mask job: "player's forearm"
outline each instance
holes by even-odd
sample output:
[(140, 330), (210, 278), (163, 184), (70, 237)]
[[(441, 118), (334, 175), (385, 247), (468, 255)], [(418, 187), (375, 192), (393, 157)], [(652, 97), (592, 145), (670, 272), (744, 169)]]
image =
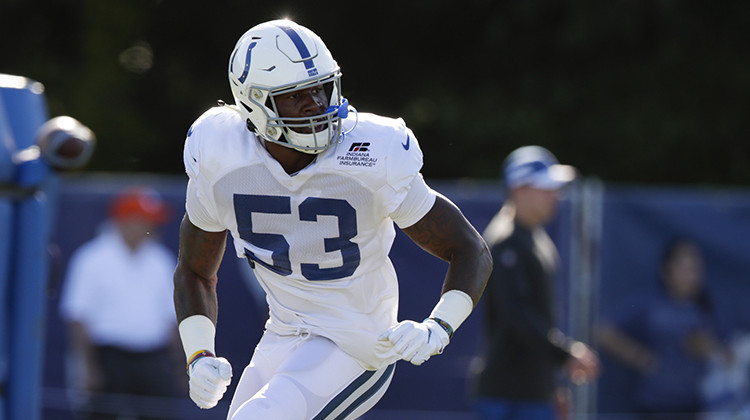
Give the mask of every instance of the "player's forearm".
[(186, 215), (183, 219), (180, 228), (180, 246), (178, 262), (174, 275), (174, 303), (178, 322), (192, 315), (205, 315), (216, 324), (218, 309), (216, 286), (218, 280), (217, 273), (222, 260), (226, 244), (226, 232), (206, 232), (192, 224)]
[(180, 339), (189, 369), (191, 363), (202, 357), (215, 355), (214, 345), (218, 310), (218, 301), (215, 288), (216, 281), (206, 281), (185, 268), (179, 262), (175, 272), (174, 303), (177, 317)]
[(216, 324), (218, 312), (218, 300), (216, 290), (216, 280), (211, 280), (203, 279), (188, 271), (178, 265), (174, 278), (174, 305), (178, 323), (190, 316), (195, 315), (205, 315)]
[(450, 263), (443, 285), (443, 293), (449, 290), (457, 289), (463, 291), (472, 298), (474, 305), (477, 304), (485, 288), (492, 269), (492, 259), (486, 245), (482, 239), (478, 238), (479, 240), (472, 243), (454, 255)]

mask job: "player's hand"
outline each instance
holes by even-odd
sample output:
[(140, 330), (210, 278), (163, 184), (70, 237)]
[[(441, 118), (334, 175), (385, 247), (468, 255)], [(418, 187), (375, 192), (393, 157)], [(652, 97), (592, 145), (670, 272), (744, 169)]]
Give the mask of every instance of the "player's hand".
[(408, 361), (415, 365), (420, 365), (426, 361), (433, 355), (441, 353), (444, 348), (449, 342), (449, 338), (448, 334), (441, 326), (429, 318), (420, 324), (414, 321), (403, 321), (396, 324), (384, 332), (379, 338), (380, 341), (389, 342), (392, 346), (394, 351), (400, 356), (402, 360)]
[(214, 407), (222, 397), (231, 381), (232, 373), (232, 369), (230, 364), (225, 358), (219, 357), (202, 357), (189, 366), (189, 395), (199, 408), (206, 409)]

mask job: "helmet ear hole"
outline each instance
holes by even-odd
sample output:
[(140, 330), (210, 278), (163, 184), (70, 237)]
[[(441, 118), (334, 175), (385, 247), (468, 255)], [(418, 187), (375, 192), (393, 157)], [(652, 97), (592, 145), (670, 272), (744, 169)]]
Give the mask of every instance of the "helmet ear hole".
[[(248, 118), (246, 120), (246, 124), (249, 131), (254, 132), (255, 132), (256, 128), (254, 122), (253, 124), (251, 120), (252, 119)], [(249, 114), (253, 112), (253, 109), (243, 102), (239, 102), (239, 103)]]

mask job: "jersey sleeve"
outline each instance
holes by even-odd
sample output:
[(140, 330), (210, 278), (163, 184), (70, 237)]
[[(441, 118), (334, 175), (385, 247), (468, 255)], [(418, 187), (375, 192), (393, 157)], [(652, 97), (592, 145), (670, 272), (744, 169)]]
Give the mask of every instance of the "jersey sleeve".
[(431, 209), (435, 202), (437, 193), (426, 184), (421, 174), (417, 174), (417, 176), (413, 177), (405, 197), (401, 203), (391, 215), (392, 220), (402, 229), (412, 226), (422, 218)]
[(216, 209), (211, 198), (211, 188), (210, 171), (203, 170), (204, 160), (204, 151), (207, 134), (210, 130), (205, 121), (210, 118), (203, 114), (190, 128), (185, 143), (183, 157), (186, 172), (189, 178), (186, 196), (186, 214), (192, 224), (206, 231), (216, 232), (223, 231), (224, 227), (219, 224)]
[(416, 137), (412, 131), (407, 127), (402, 119), (397, 119), (398, 130), (389, 150), (387, 169), (387, 209), (392, 220), (401, 228), (409, 227), (421, 219), (434, 205), (436, 194), (426, 183), (420, 171), (423, 163), (423, 155)]
[(188, 182), (186, 196), (186, 213), (188, 218), (192, 224), (207, 232), (219, 232), (225, 230), (217, 221), (208, 207), (204, 204), (205, 200), (201, 200), (198, 183), (199, 182), (192, 178)]

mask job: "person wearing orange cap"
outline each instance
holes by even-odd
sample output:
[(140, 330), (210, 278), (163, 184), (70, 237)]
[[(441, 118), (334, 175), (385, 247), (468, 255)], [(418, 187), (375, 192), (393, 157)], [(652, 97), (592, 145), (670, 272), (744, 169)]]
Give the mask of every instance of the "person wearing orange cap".
[(177, 257), (157, 239), (157, 229), (169, 220), (170, 212), (167, 205), (155, 191), (141, 187), (130, 187), (115, 195), (110, 207), (109, 218), (97, 236), (77, 249), (70, 260), (61, 297), (60, 312), (67, 325), (70, 348), (68, 378), (72, 387), (83, 392), (85, 404), (82, 415), (91, 419), (114, 419), (126, 414), (142, 419), (159, 417), (136, 411), (148, 407), (124, 396), (139, 395), (172, 397), (177, 394), (179, 381), (174, 376), (174, 348), (180, 354), (172, 296), (172, 277)]

